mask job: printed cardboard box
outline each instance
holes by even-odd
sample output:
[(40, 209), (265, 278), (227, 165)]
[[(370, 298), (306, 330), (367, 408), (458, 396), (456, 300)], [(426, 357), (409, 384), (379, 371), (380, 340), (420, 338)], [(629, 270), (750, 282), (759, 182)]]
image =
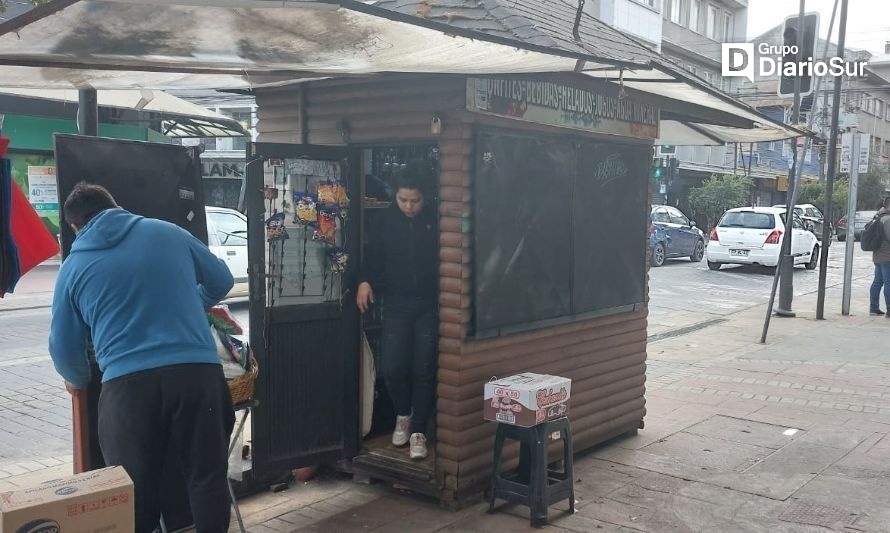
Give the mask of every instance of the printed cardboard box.
[(122, 467), (110, 467), (43, 483), (36, 486), (0, 494), (0, 533), (129, 533), (134, 531), (134, 497), (132, 481)]
[(486, 383), (484, 387), (484, 406), (483, 415), (485, 419), (524, 427), (531, 427), (540, 423), (568, 415), (571, 380), (563, 377), (531, 373), (524, 373)]

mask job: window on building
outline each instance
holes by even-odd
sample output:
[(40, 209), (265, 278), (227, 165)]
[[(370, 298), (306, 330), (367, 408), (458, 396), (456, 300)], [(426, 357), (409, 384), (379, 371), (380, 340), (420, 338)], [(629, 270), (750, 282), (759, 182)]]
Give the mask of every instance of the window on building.
[(708, 8), (706, 26), (706, 36), (712, 39), (716, 39), (717, 37), (718, 11), (717, 7), (708, 5)]
[(671, 0), (670, 20), (677, 24), (681, 24), (681, 18), (683, 10), (683, 0)]
[(723, 39), (726, 40), (731, 40), (733, 33), (733, 15), (728, 12), (724, 14)]
[(876, 102), (875, 115), (879, 117), (883, 117), (885, 113), (884, 111), (885, 109), (885, 103), (881, 100), (876, 99)]
[[(245, 109), (233, 110), (226, 113), (229, 116), (240, 123), (246, 129), (250, 130), (252, 127), (252, 113), (250, 109)], [(232, 150), (244, 151), (250, 138), (248, 137), (237, 137), (232, 139)]]
[(702, 74), (702, 78), (707, 82), (710, 84), (712, 83), (712, 79), (713, 75), (710, 71), (703, 71)]
[(204, 145), (204, 150), (217, 150), (217, 138), (212, 137), (210, 138), (204, 138), (200, 139), (200, 143)]
[(776, 151), (777, 147), (777, 141), (771, 141), (769, 144), (769, 150), (772, 151)]
[(890, 140), (885, 140), (884, 143), (884, 147), (883, 154), (888, 155), (890, 155)]
[(701, 8), (702, 0), (692, 0), (690, 6), (689, 19), (689, 23), (688, 27), (693, 31), (700, 33), (700, 20)]

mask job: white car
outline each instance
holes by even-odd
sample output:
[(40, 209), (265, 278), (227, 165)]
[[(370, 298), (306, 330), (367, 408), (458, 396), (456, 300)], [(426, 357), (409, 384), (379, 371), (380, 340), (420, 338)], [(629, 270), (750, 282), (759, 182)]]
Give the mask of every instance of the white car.
[(208, 234), (208, 245), (211, 252), (226, 263), (236, 282), (226, 298), (248, 297), (248, 271), (247, 220), (245, 216), (236, 210), (226, 208), (205, 206)]
[[(708, 266), (711, 270), (718, 270), (724, 264), (753, 264), (774, 267), (779, 263), (782, 236), (785, 230), (784, 220), (785, 210), (781, 208), (767, 207), (746, 207), (732, 209), (726, 212), (716, 227), (712, 230), (706, 250), (706, 258)], [(794, 215), (791, 243), (791, 251), (795, 265), (804, 264), (808, 270), (815, 269), (818, 263), (819, 251), (819, 243), (813, 233), (805, 229), (799, 217)]]

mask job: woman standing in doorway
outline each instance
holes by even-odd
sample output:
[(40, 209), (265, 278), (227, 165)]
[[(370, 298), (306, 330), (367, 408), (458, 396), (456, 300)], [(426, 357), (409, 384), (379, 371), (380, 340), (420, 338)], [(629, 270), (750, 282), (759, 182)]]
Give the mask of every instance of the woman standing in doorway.
[(359, 309), (364, 313), (375, 300), (375, 288), (383, 290), (383, 331), (381, 369), (397, 415), (392, 441), (396, 447), (410, 443), (409, 455), (413, 460), (427, 457), (426, 428), (436, 392), (438, 307), (437, 297), (438, 273), (438, 237), (435, 208), (426, 201), (425, 189), (432, 184), (432, 175), (426, 162), (410, 162), (395, 182), (395, 202), (383, 215), (380, 225), (372, 232), (366, 260), (361, 270), (356, 300)]

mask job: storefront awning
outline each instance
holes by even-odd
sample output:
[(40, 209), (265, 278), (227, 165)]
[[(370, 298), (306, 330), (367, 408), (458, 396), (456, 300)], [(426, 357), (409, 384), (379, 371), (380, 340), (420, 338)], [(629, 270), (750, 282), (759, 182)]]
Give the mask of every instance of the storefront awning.
[[(249, 132), (238, 121), (158, 90), (97, 90), (98, 107), (134, 110), (155, 114), (160, 117), (163, 134), (173, 137), (233, 137), (250, 136)], [(8, 88), (0, 87), (0, 96), (77, 104), (78, 100), (78, 91), (71, 89), (42, 89)]]
[[(462, 27), (460, 12), (441, 20), (426, 16), (420, 4), (414, 15), (353, 0), (157, 0), (146, 2), (123, 0), (55, 0), (0, 25), (0, 63), (3, 67), (2, 87), (57, 88), (141, 89), (188, 88), (244, 89), (282, 84), (310, 78), (394, 73), (517, 74), (556, 72), (579, 72), (685, 104), (685, 112), (669, 113), (660, 142), (671, 145), (692, 137), (708, 144), (777, 140), (803, 134), (761, 115), (751, 108), (684, 74), (652, 51), (610, 28), (608, 39), (599, 37), (605, 25), (584, 14), (577, 33), (571, 29), (571, 9), (561, 2), (551, 3), (548, 11), (536, 0), (537, 14), (555, 20), (550, 35), (539, 35), (539, 25), (512, 27), (507, 31), (485, 30), (491, 19), (480, 19), (482, 25)], [(509, 3), (517, 5), (536, 2), (524, 0)]]

